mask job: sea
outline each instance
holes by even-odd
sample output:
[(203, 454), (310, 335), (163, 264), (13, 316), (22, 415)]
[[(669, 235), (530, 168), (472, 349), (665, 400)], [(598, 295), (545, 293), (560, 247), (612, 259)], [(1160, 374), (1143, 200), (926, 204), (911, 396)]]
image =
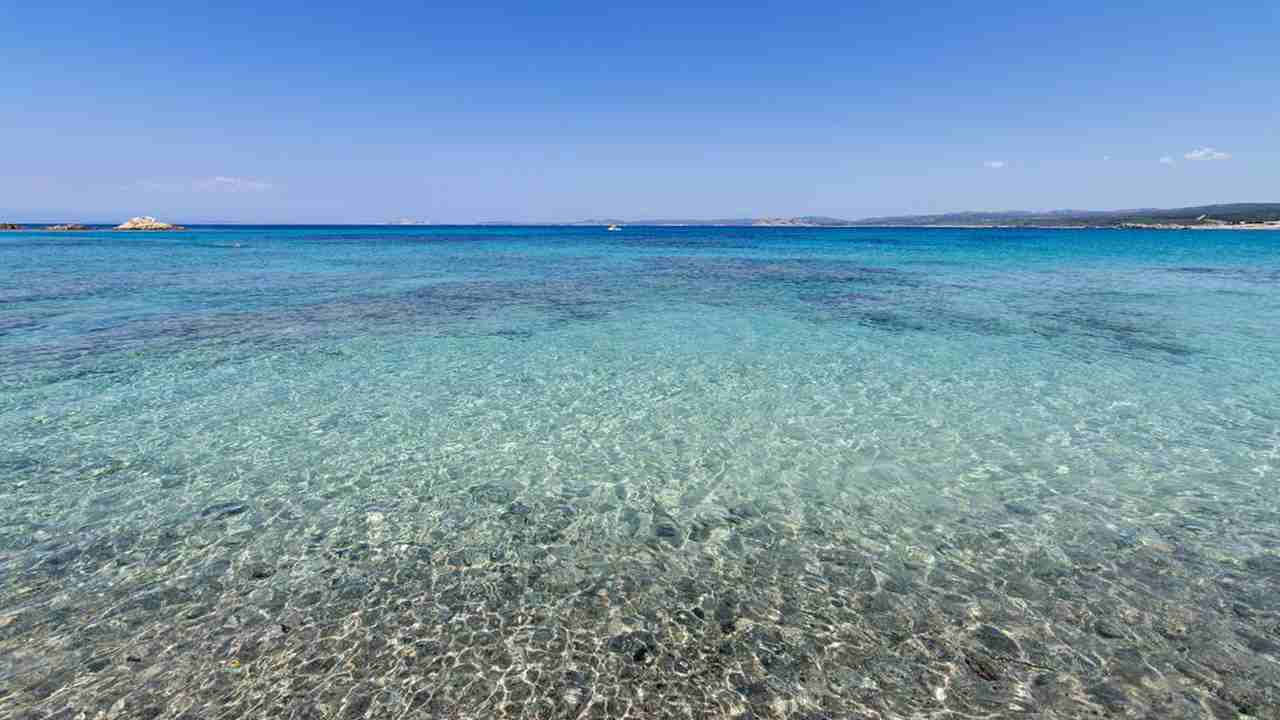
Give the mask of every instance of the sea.
[(0, 232), (0, 718), (740, 718), (1280, 718), (1280, 233), (1233, 231), (667, 227), (231, 227), (166, 232)]

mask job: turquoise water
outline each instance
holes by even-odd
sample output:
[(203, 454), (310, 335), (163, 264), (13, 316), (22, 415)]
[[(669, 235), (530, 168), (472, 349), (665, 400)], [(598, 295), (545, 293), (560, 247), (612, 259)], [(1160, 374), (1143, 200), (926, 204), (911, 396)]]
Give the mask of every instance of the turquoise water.
[(0, 233), (0, 717), (329, 718), (658, 717), (1280, 717), (1280, 233), (1228, 232), (653, 228), (329, 228), (207, 228), (172, 234)]

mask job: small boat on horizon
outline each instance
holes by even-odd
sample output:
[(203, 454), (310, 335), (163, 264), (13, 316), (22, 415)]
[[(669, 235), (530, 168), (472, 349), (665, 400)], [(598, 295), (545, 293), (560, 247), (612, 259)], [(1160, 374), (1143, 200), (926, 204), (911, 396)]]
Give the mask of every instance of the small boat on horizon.
[(622, 228), (618, 225), (614, 224), (610, 224), (607, 229), (609, 231), (620, 231), (621, 229)]

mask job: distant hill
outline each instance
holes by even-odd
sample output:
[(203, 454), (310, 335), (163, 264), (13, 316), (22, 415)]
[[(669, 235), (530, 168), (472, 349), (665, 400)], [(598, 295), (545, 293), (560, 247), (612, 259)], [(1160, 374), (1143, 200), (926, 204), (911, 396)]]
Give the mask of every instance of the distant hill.
[(869, 218), (849, 222), (849, 226), (893, 226), (900, 227), (950, 225), (967, 226), (1062, 227), (1118, 227), (1126, 225), (1205, 225), (1273, 222), (1280, 221), (1280, 203), (1237, 203), (1166, 209), (1138, 209), (1109, 211), (1063, 210), (1040, 212), (1013, 211), (1009, 212), (963, 212), (942, 214)]
[(1280, 223), (1280, 203), (1234, 203), (1167, 209), (1142, 209), (1099, 211), (1070, 209), (1047, 211), (972, 211), (940, 214), (879, 217), (851, 220), (820, 216), (713, 219), (671, 219), (649, 220), (595, 219), (576, 222), (571, 225), (726, 226), (821, 227), (917, 227), (940, 226), (1015, 227), (1121, 227), (1129, 225), (1150, 226), (1209, 226), (1246, 223)]
[(591, 226), (615, 224), (620, 225), (661, 226), (794, 226), (804, 227), (825, 226), (852, 226), (854, 221), (822, 216), (803, 216), (796, 217), (727, 218), (723, 219), (658, 219), (636, 220), (610, 219), (593, 219), (570, 223), (572, 225)]
[(611, 219), (591, 219), (570, 223), (570, 225), (595, 226), (620, 225), (671, 226), (748, 226), (753, 224), (754, 220), (750, 218), (722, 219), (663, 219), (629, 220), (615, 218)]

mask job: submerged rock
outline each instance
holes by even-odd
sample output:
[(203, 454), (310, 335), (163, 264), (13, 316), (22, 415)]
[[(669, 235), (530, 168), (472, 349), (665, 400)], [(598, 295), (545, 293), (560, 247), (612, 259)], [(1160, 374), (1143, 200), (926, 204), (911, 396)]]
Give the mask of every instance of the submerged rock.
[(140, 216), (132, 218), (114, 229), (118, 230), (145, 230), (150, 231), (179, 230), (184, 229), (180, 226), (162, 222), (151, 216)]
[(977, 630), (976, 639), (990, 650), (1008, 656), (1016, 656), (1020, 654), (1021, 649), (1016, 640), (1000, 629), (991, 625), (983, 625)]
[(1121, 639), (1125, 637), (1124, 631), (1115, 623), (1106, 619), (1101, 619), (1095, 625), (1095, 630), (1098, 635), (1106, 639)]
[(246, 504), (240, 502), (230, 501), (216, 504), (208, 507), (200, 512), (201, 518), (211, 518), (218, 519), (239, 514), (245, 512), (248, 508)]
[(616, 635), (609, 639), (607, 646), (611, 651), (628, 656), (635, 662), (643, 664), (652, 659), (658, 652), (658, 644), (653, 633), (645, 631), (631, 631)]

